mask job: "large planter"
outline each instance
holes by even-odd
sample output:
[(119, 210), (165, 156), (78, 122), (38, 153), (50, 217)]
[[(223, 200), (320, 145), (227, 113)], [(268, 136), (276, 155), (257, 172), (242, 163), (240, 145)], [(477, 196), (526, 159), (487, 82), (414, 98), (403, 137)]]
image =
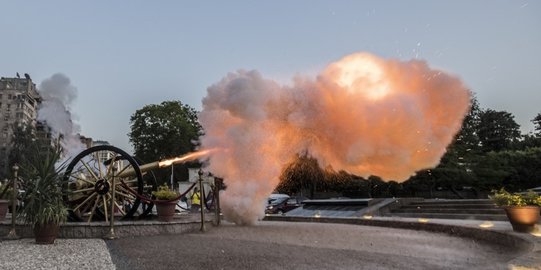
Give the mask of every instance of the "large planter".
[(58, 235), (59, 231), (59, 225), (55, 223), (49, 223), (41, 225), (36, 225), (34, 228), (34, 233), (36, 244), (54, 244), (54, 242)]
[(168, 222), (172, 220), (175, 214), (175, 210), (177, 202), (178, 201), (155, 201), (156, 209), (157, 207), (158, 220), (161, 221)]
[(509, 220), (512, 225), (514, 231), (520, 232), (524, 232), (528, 233), (534, 231), (536, 225), (539, 220), (540, 216), (540, 207), (536, 206), (508, 206), (504, 208), (506, 213)]
[(7, 213), (8, 211), (9, 200), (0, 200), (0, 221), (4, 221)]

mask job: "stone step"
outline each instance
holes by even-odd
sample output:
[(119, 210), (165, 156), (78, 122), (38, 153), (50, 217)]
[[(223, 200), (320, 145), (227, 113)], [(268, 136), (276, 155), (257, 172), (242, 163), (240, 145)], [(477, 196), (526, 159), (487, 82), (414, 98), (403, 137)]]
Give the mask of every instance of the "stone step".
[(436, 209), (430, 208), (400, 208), (390, 211), (393, 213), (445, 213), (468, 214), (498, 214), (505, 215), (505, 211), (502, 209), (496, 208), (498, 209), (472, 209), (450, 208), (440, 208)]
[(450, 199), (443, 200), (439, 199), (427, 199), (429, 200), (420, 201), (412, 203), (412, 204), (421, 205), (431, 205), (452, 204), (462, 204), (471, 205), (475, 204), (480, 205), (494, 205), (494, 201), (487, 199), (458, 199), (454, 200)]
[(494, 204), (439, 204), (435, 205), (429, 204), (410, 204), (408, 205), (403, 206), (400, 208), (407, 209), (443, 209), (445, 208), (450, 209), (448, 208), (457, 209), (501, 209)]
[(416, 218), (422, 218), (445, 219), (458, 219), (479, 220), (505, 221), (509, 221), (508, 220), (506, 215), (480, 214), (461, 214), (439, 213), (391, 213), (391, 216), (401, 217)]

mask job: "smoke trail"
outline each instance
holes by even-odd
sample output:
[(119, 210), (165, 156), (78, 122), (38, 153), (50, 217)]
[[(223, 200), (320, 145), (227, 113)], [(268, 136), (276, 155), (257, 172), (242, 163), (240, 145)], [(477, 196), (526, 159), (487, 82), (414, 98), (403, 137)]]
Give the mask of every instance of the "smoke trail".
[(55, 138), (62, 135), (61, 145), (64, 151), (64, 155), (68, 158), (77, 154), (85, 148), (79, 138), (80, 126), (74, 123), (70, 110), (70, 106), (77, 96), (77, 88), (72, 85), (69, 78), (63, 74), (58, 73), (47, 79), (45, 79), (40, 85), (39, 89), (40, 95), (44, 98), (38, 111), (38, 121), (43, 121), (50, 127)]
[(307, 151), (318, 160), (321, 166), (331, 165), (335, 170), (345, 170), (361, 176), (377, 175), (385, 179), (403, 181), (419, 170), (437, 165), (447, 146), (460, 128), (463, 118), (469, 107), (469, 92), (458, 78), (438, 70), (431, 69), (424, 61), (414, 60), (403, 62), (396, 60), (385, 60), (366, 53), (358, 53), (347, 56), (330, 65), (316, 78), (295, 78), (291, 86), (285, 86), (264, 78), (256, 71), (240, 71), (229, 74), (218, 83), (208, 88), (208, 94), (203, 100), (203, 110), (199, 117), (206, 133), (201, 139), (203, 148), (226, 148), (228, 152), (219, 152), (211, 155), (209, 169), (215, 174), (224, 178), (228, 187), (223, 193), (223, 210), (225, 218), (238, 224), (252, 224), (263, 215), (265, 200), (277, 185), (281, 170), (298, 152)]

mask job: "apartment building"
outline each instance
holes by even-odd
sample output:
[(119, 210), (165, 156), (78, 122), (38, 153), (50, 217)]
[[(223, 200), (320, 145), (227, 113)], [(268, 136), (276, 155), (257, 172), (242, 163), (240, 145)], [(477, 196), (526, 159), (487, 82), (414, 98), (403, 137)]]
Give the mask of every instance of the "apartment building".
[(32, 81), (29, 75), (25, 73), (25, 78), (16, 77), (12, 78), (0, 77), (0, 157), (5, 157), (0, 159), (0, 170), (6, 168), (7, 156), (9, 152), (13, 133), (13, 126), (20, 125), (30, 124), (32, 127), (36, 127), (37, 121), (37, 115), (38, 107), (41, 101), (41, 97), (37, 91), (36, 86)]

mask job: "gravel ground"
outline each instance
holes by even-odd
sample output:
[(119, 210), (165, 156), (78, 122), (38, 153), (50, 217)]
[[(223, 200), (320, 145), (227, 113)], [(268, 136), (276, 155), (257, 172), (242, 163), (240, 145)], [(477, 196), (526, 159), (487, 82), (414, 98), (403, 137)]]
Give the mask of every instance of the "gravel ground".
[(115, 269), (104, 240), (98, 239), (56, 239), (54, 245), (36, 245), (34, 239), (19, 239), (21, 240), (5, 241), (0, 242), (0, 269), (18, 269), (16, 270), (35, 269)]
[(502, 246), (476, 242), (471, 239), (453, 237), (443, 234), (388, 228), (339, 224), (267, 222), (261, 222), (256, 226), (245, 227), (228, 224), (212, 228), (208, 232), (177, 235), (165, 235), (149, 237), (119, 239), (107, 242), (113, 261), (118, 269), (307, 269), (508, 269), (507, 261), (521, 255), (515, 251)]

